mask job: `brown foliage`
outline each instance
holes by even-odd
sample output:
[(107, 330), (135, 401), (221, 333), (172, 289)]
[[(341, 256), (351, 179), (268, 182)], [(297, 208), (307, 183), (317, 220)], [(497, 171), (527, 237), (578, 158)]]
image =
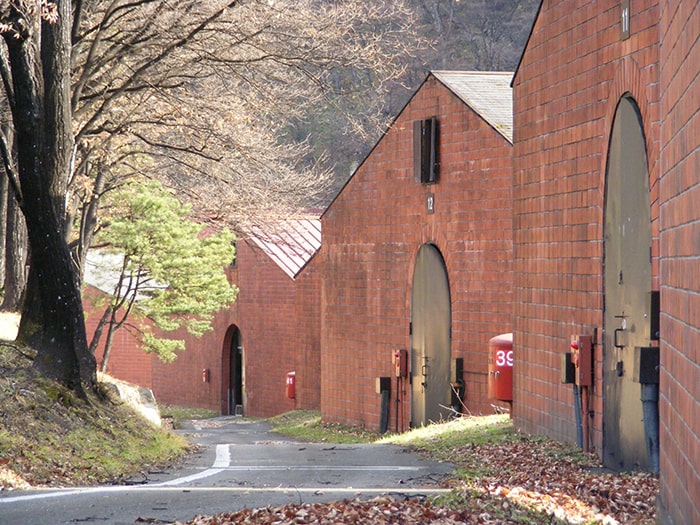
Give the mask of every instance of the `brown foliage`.
[[(410, 49), (405, 33), (411, 29), (411, 18), (398, 1), (387, 7), (359, 1), (336, 2), (183, 0), (174, 1), (155, 0), (147, 2), (84, 2), (80, 24), (74, 38), (74, 84), (73, 105), (78, 152), (78, 172), (92, 180), (100, 170), (110, 172), (107, 189), (126, 176), (137, 174), (157, 177), (178, 190), (178, 197), (191, 202), (200, 217), (222, 220), (234, 226), (284, 214), (318, 202), (331, 183), (329, 171), (300, 163), (307, 146), (281, 142), (283, 126), (306, 108), (345, 88), (339, 80), (361, 74), (375, 79), (361, 88), (375, 97), (384, 82), (401, 74), (400, 59)], [(83, 202), (91, 196), (77, 185), (73, 189)], [(373, 119), (364, 111), (356, 115), (355, 123)]]

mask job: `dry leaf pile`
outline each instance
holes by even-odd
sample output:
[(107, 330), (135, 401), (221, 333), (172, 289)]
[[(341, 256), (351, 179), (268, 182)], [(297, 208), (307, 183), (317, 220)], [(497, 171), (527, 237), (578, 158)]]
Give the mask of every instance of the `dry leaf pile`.
[(5, 466), (7, 464), (7, 460), (0, 458), (0, 491), (4, 490), (5, 487), (9, 487), (19, 489), (28, 489), (31, 487), (29, 483), (20, 476)]
[(245, 509), (238, 512), (221, 514), (216, 516), (198, 516), (184, 524), (179, 522), (175, 525), (299, 525), (303, 524), (326, 525), (367, 523), (378, 524), (416, 525), (421, 524), (444, 525), (454, 525), (466, 523), (479, 523), (474, 521), (466, 521), (462, 512), (433, 506), (427, 502), (416, 500), (400, 501), (392, 497), (385, 496), (366, 500), (357, 499), (340, 501), (326, 504), (291, 504), (281, 507), (257, 509)]
[(653, 523), (659, 486), (657, 476), (641, 472), (620, 474), (604, 469), (593, 454), (577, 453), (574, 457), (567, 445), (547, 441), (546, 446), (539, 446), (537, 441), (525, 440), (499, 444), (493, 444), (465, 447), (455, 453), (471, 459), (466, 462), (477, 463), (483, 471), (488, 472), (471, 485), (472, 489), (495, 498), (503, 498), (516, 504), (537, 509), (568, 523)]

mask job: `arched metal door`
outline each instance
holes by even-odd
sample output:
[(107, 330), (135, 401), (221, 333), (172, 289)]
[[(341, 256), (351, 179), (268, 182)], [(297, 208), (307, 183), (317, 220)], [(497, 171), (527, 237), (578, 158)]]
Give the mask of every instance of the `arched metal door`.
[(451, 397), (450, 384), (451, 356), (451, 303), (448, 277), (444, 259), (435, 245), (427, 244), (422, 246), (418, 253), (413, 277), (411, 309), (411, 383), (412, 387), (411, 408), (411, 426), (421, 426), (433, 421), (437, 421), (448, 416)]
[(608, 155), (606, 186), (604, 237), (604, 313), (603, 380), (604, 386), (603, 453), (605, 465), (617, 469), (648, 468), (644, 431), (640, 384), (633, 381), (634, 347), (650, 346), (651, 238), (650, 197), (646, 147), (640, 113), (634, 99), (623, 96), (618, 106), (613, 125)]

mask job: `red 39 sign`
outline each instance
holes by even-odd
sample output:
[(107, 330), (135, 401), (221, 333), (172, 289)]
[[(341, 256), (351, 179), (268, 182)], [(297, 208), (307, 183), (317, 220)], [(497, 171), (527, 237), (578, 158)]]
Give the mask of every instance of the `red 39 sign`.
[(496, 364), (499, 367), (507, 366), (512, 367), (513, 365), (513, 350), (506, 350), (500, 349), (495, 352)]

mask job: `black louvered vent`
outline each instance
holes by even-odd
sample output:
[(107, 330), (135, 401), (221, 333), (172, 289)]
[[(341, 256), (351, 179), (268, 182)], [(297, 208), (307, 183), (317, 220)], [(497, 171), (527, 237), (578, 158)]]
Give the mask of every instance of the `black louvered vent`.
[(429, 119), (414, 121), (414, 178), (416, 182), (427, 184), (437, 182), (439, 162), (438, 161), (438, 124), (436, 116)]

